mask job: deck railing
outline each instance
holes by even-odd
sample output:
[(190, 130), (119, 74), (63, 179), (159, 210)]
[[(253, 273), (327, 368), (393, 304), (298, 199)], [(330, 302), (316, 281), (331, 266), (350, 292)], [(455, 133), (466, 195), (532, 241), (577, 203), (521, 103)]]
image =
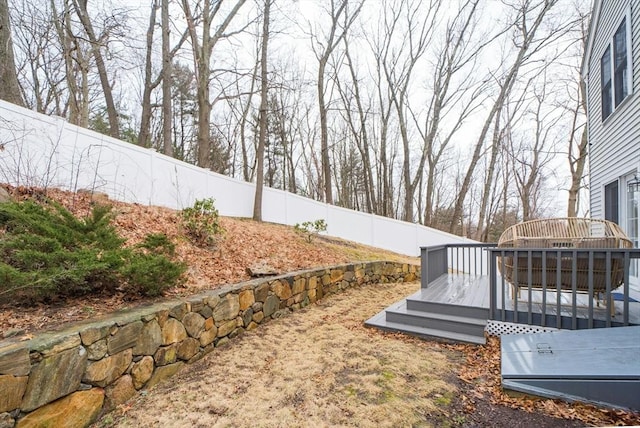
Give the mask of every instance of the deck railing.
[[(578, 329), (630, 325), (630, 274), (638, 276), (640, 249), (563, 249), (489, 248), (490, 319), (495, 320), (568, 329)], [(499, 269), (503, 260), (511, 262), (510, 283), (505, 278)]]
[[(427, 288), (431, 282), (444, 275), (488, 276), (490, 319), (494, 320), (567, 329), (578, 329), (640, 324), (640, 304), (638, 295), (631, 296), (630, 281), (640, 277), (640, 249), (554, 248), (497, 248), (496, 244), (472, 243), (468, 244), (454, 244), (421, 248), (421, 263), (422, 267), (421, 288)], [(511, 272), (509, 281), (500, 271), (500, 261), (509, 258), (511, 263)]]
[(478, 276), (489, 275), (489, 255), (486, 250), (497, 245), (493, 243), (469, 243), (467, 244), (450, 244), (439, 246), (425, 247), (421, 247), (421, 264), (423, 273), (421, 277), (421, 287), (426, 288), (428, 284), (444, 274), (464, 274)]

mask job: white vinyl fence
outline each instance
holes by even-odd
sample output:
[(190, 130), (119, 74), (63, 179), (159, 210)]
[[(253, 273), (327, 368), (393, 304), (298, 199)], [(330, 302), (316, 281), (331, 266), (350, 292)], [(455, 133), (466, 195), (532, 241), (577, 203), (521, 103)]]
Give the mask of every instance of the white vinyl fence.
[[(252, 217), (255, 185), (227, 177), (166, 156), (68, 123), (62, 118), (43, 115), (0, 100), (0, 181), (16, 186), (56, 187), (68, 190), (88, 189), (105, 193), (116, 200), (181, 209), (193, 205), (194, 200), (213, 197), (221, 216)], [(277, 189), (265, 188), (263, 199), (263, 220), (288, 225), (320, 219), (327, 221), (327, 235), (334, 236), (412, 256), (418, 256), (420, 246), (426, 246), (473, 241), (423, 226), (329, 205)]]

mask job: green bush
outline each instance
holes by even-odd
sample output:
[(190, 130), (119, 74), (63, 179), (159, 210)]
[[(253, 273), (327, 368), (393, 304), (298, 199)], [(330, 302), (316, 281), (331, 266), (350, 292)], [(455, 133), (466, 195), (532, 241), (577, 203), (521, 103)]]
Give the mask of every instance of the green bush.
[(183, 265), (170, 261), (174, 246), (164, 235), (149, 235), (140, 246), (133, 248), (123, 247), (125, 240), (118, 235), (112, 223), (113, 215), (110, 206), (95, 206), (88, 217), (77, 218), (62, 206), (54, 203), (39, 205), (33, 201), (0, 203), (0, 301), (5, 300), (28, 302), (82, 295), (92, 293), (122, 291), (127, 294), (157, 295), (163, 290), (176, 284), (185, 269)]
[(327, 230), (327, 225), (324, 219), (318, 219), (313, 222), (309, 221), (304, 222), (301, 224), (294, 224), (294, 230), (298, 233), (302, 234), (306, 236), (308, 242), (312, 242), (312, 238), (319, 233)]
[(196, 245), (207, 248), (215, 247), (224, 231), (220, 223), (218, 210), (215, 207), (215, 201), (212, 197), (207, 199), (196, 200), (193, 207), (183, 209), (181, 213), (182, 225), (186, 233)]
[(148, 234), (144, 239), (137, 247), (153, 253), (167, 255), (165, 256), (173, 257), (175, 254), (175, 244), (164, 234)]
[(167, 284), (174, 285), (186, 270), (184, 264), (172, 262), (166, 256), (155, 254), (146, 254), (134, 253), (127, 264), (121, 269), (121, 273), (129, 285), (129, 290), (148, 296), (158, 296), (167, 288)]

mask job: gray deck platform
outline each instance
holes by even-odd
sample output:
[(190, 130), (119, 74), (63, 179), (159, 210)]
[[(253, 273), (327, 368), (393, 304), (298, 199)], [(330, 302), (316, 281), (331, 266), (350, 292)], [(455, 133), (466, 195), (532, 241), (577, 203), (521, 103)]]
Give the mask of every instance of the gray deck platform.
[[(461, 274), (450, 274), (442, 276), (430, 283), (428, 288), (422, 289), (410, 297), (428, 302), (433, 302), (473, 307), (489, 308), (489, 276), (476, 276)], [(634, 324), (640, 324), (640, 293), (631, 290), (631, 296), (635, 301), (630, 303), (629, 314), (629, 323)], [(578, 294), (577, 299), (577, 317), (587, 319), (588, 315), (589, 296), (585, 294)], [(550, 315), (557, 315), (557, 292), (547, 291), (545, 312)], [(543, 291), (531, 290), (532, 313), (542, 313), (543, 299)], [(572, 303), (570, 293), (562, 292), (560, 296), (561, 305), (561, 314), (568, 317), (572, 315)], [(527, 290), (522, 290), (517, 302), (519, 312), (528, 311), (529, 296)], [(510, 287), (505, 291), (505, 311), (515, 311), (514, 301), (512, 297)], [(604, 305), (598, 306), (593, 307), (595, 319), (606, 320), (607, 310)], [(614, 322), (616, 315), (622, 314), (622, 302), (615, 301)], [(498, 292), (497, 301), (498, 308), (502, 306), (502, 295)]]
[(640, 410), (640, 326), (600, 329), (512, 335), (503, 336), (501, 341), (502, 355), (502, 375), (503, 387), (517, 391), (554, 398), (576, 401), (590, 402), (611, 407)]
[[(445, 274), (430, 282), (427, 288), (422, 288), (412, 295), (395, 303), (365, 322), (365, 325), (391, 331), (396, 331), (424, 337), (481, 344), (485, 343), (483, 331), (489, 317), (489, 280), (488, 276), (457, 274)], [(575, 317), (583, 324), (589, 317), (589, 296), (585, 294), (576, 295), (576, 305), (574, 307), (570, 293), (560, 293), (560, 317), (557, 317), (558, 309), (558, 293), (547, 291), (546, 296), (540, 291), (532, 290), (531, 294), (526, 290), (522, 291), (516, 307), (509, 286), (504, 293), (498, 293), (497, 306), (502, 309), (504, 300), (504, 312), (513, 319), (517, 316), (519, 321), (534, 325), (542, 319), (541, 314), (546, 314), (545, 326), (555, 327), (547, 322), (555, 322), (557, 318), (561, 318), (561, 325), (569, 324), (575, 307)], [(640, 293), (635, 292), (632, 296), (636, 301), (629, 303), (629, 323), (640, 324)], [(594, 319), (604, 327), (608, 314), (608, 309), (603, 305), (598, 307), (594, 301), (593, 313)], [(613, 326), (621, 320), (622, 302), (614, 302), (615, 308), (612, 320)]]

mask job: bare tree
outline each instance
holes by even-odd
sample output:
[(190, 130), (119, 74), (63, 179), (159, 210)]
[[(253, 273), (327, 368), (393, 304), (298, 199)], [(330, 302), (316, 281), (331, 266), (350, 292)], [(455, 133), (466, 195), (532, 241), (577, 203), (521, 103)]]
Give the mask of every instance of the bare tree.
[[(395, 210), (393, 202), (394, 184), (394, 172), (393, 167), (397, 149), (394, 144), (390, 144), (391, 120), (393, 105), (391, 101), (391, 89), (386, 82), (383, 70), (383, 65), (388, 55), (386, 33), (380, 28), (374, 34), (373, 39), (370, 43), (370, 48), (374, 57), (375, 65), (374, 71), (375, 97), (378, 104), (378, 113), (379, 123), (376, 124), (379, 129), (373, 128), (372, 139), (378, 140), (378, 150), (376, 154), (377, 197), (378, 205), (376, 212), (381, 215), (392, 217)], [(384, 28), (383, 24), (378, 24)]]
[[(170, 48), (170, 22), (168, 14), (169, 0), (152, 0), (148, 26), (146, 34), (145, 58), (141, 121), (137, 140), (139, 145), (146, 147), (151, 147), (151, 125), (153, 110), (156, 106), (151, 100), (153, 91), (162, 83), (162, 152), (169, 156), (173, 156), (172, 123), (172, 102), (171, 98), (173, 59), (188, 37), (188, 31), (184, 31), (174, 47)], [(162, 47), (162, 69), (155, 78), (153, 75), (153, 58), (152, 60), (154, 32), (156, 25), (157, 9), (161, 9)]]
[[(211, 118), (210, 80), (211, 68), (211, 60), (213, 49), (219, 41), (227, 36), (225, 32), (246, 0), (237, 0), (231, 9), (223, 16), (224, 10), (222, 9), (223, 1), (219, 0), (214, 1), (204, 0), (202, 5), (198, 2), (196, 10), (202, 7), (202, 11), (197, 17), (193, 14), (188, 0), (183, 0), (182, 4), (187, 22), (193, 53), (195, 66), (197, 89), (198, 119), (197, 146), (197, 164), (202, 167), (211, 168), (211, 132), (210, 128)], [(201, 40), (199, 39), (196, 26), (201, 20), (202, 28)], [(222, 20), (212, 34), (212, 23), (219, 18)]]
[(346, 35), (349, 28), (354, 22), (361, 10), (365, 0), (358, 0), (353, 10), (349, 10), (349, 0), (330, 0), (328, 12), (331, 22), (328, 33), (322, 41), (317, 34), (312, 35), (312, 48), (318, 61), (318, 68), (317, 89), (321, 136), (321, 155), (324, 186), (324, 200), (328, 203), (333, 203), (333, 199), (331, 179), (331, 170), (329, 152), (327, 113), (328, 108), (326, 99), (325, 78), (327, 64), (333, 52)]
[[(568, 199), (568, 208), (567, 213), (568, 217), (576, 217), (578, 213), (580, 200), (580, 192), (583, 187), (583, 183), (588, 151), (588, 139), (586, 123), (586, 82), (583, 80), (578, 67), (576, 63), (574, 70), (577, 79), (570, 82), (569, 89), (576, 92), (568, 94), (573, 106), (568, 109), (572, 119), (568, 141), (568, 160), (571, 176), (571, 180)], [(580, 36), (579, 45), (580, 49), (578, 57), (581, 59), (585, 52), (588, 33), (588, 29), (589, 13), (582, 13), (577, 9), (580, 25)]]
[[(487, 236), (489, 224), (487, 220), (491, 218), (492, 201), (494, 201), (496, 195), (495, 190), (495, 183), (498, 179), (496, 170), (499, 168), (498, 161), (506, 151), (504, 144), (506, 138), (505, 135), (510, 133), (512, 128), (518, 125), (523, 107), (526, 102), (529, 89), (532, 85), (533, 79), (529, 79), (520, 93), (518, 99), (511, 101), (509, 96), (505, 101), (495, 116), (493, 132), (491, 139), (489, 160), (486, 169), (485, 177), (480, 202), (478, 222), (475, 237), (476, 240), (484, 241), (483, 237)], [(508, 187), (508, 183), (505, 182), (503, 186)]]
[[(171, 137), (171, 121), (172, 113), (171, 90), (171, 81), (173, 57), (176, 50), (171, 51), (170, 46), (170, 31), (169, 8), (169, 0), (161, 0), (161, 15), (162, 37), (162, 121), (163, 153), (169, 156), (173, 156), (173, 143)], [(184, 37), (178, 46), (181, 46)]]
[[(436, 182), (440, 178), (438, 165), (454, 137), (468, 118), (481, 104), (479, 101), (485, 88), (484, 84), (476, 82), (474, 66), (478, 55), (491, 40), (486, 40), (476, 43), (472, 42), (476, 27), (478, 1), (467, 0), (461, 4), (456, 15), (448, 22), (445, 29), (443, 46), (436, 55), (436, 60), (432, 75), (432, 91), (422, 125), (418, 115), (411, 108), (411, 113), (421, 138), (427, 163), (427, 173), (424, 217), (423, 222), (427, 225), (431, 224), (436, 203), (434, 197)], [(448, 130), (442, 123), (449, 122)]]
[(262, 221), (262, 202), (264, 182), (264, 161), (265, 143), (267, 132), (268, 85), (268, 52), (269, 30), (271, 0), (264, 0), (263, 19), (261, 54), (261, 93), (259, 117), (259, 129), (258, 146), (256, 155), (257, 159), (256, 185), (253, 214), (253, 219), (257, 221)]
[[(543, 25), (548, 13), (558, 2), (557, 0), (541, 0), (539, 1), (522, 1), (518, 3), (508, 3), (507, 5), (515, 11), (516, 17), (512, 25), (514, 32), (512, 39), (516, 49), (517, 53), (502, 79), (497, 96), (488, 113), (475, 144), (470, 162), (457, 196), (449, 229), (450, 233), (454, 230), (463, 213), (464, 203), (471, 186), (472, 178), (481, 155), (486, 137), (497, 113), (501, 110), (507, 96), (516, 82), (519, 72), (536, 54), (550, 42), (562, 36), (571, 24), (564, 24), (558, 27), (547, 29)], [(543, 32), (542, 37), (538, 33), (541, 28)]]
[(2, 99), (18, 105), (24, 105), (17, 77), (15, 65), (13, 47), (9, 17), (8, 0), (0, 0), (0, 99)]
[(61, 73), (61, 57), (55, 43), (56, 36), (47, 5), (37, 4), (29, 0), (19, 0), (12, 3), (13, 13), (11, 17), (14, 49), (18, 54), (18, 60), (16, 67), (24, 101), (26, 106), (41, 113), (62, 115), (64, 110), (63, 91), (60, 84), (64, 82), (64, 78)]
[[(365, 201), (364, 205), (367, 212), (377, 212), (377, 206), (374, 179), (374, 172), (370, 154), (370, 141), (367, 126), (367, 122), (370, 116), (369, 108), (365, 110), (365, 108), (361, 93), (359, 80), (355, 65), (350, 53), (348, 38), (344, 37), (344, 50), (345, 58), (349, 71), (351, 88), (339, 81), (338, 80), (337, 84), (344, 106), (342, 113), (347, 123), (354, 140), (360, 156), (362, 165), (363, 183), (365, 197)], [(355, 117), (353, 111), (352, 103), (355, 103)]]
[[(568, 154), (568, 158), (571, 175), (571, 182), (569, 190), (568, 204), (567, 217), (576, 217), (578, 213), (580, 192), (583, 187), (583, 183), (588, 152), (588, 139), (586, 123), (579, 124), (580, 117), (586, 117), (586, 84), (581, 77), (578, 83), (579, 87), (578, 99), (574, 109), (571, 112), (572, 116), (571, 129), (569, 137)], [(576, 137), (579, 133), (580, 137)]]
[(174, 146), (174, 157), (184, 161), (195, 163), (197, 156), (196, 152), (197, 132), (196, 122), (197, 114), (196, 88), (195, 73), (188, 66), (178, 63), (174, 63), (172, 67), (173, 71), (171, 78), (172, 88), (171, 96), (172, 104), (172, 139)]
[(522, 221), (528, 221), (541, 215), (541, 197), (544, 183), (549, 174), (544, 170), (555, 156), (557, 139), (554, 134), (557, 124), (562, 118), (554, 107), (549, 109), (545, 99), (549, 96), (546, 76), (543, 75), (543, 81), (538, 85), (533, 85), (533, 99), (528, 113), (531, 117), (534, 125), (533, 132), (527, 132), (519, 138), (512, 133), (507, 132), (508, 150), (514, 182), (519, 197), (522, 210)]
[(90, 67), (89, 60), (90, 54), (82, 38), (77, 37), (74, 33), (71, 18), (71, 4), (69, 0), (63, 2), (62, 10), (58, 12), (55, 0), (51, 0), (52, 16), (55, 26), (59, 44), (64, 63), (64, 72), (68, 95), (67, 103), (68, 117), (70, 122), (79, 126), (88, 127), (90, 106), (89, 97), (90, 88), (89, 79), (89, 71)]
[[(422, 175), (426, 159), (426, 152), (423, 147), (419, 154), (417, 167), (412, 168), (411, 163), (412, 154), (410, 147), (411, 138), (409, 132), (410, 109), (409, 104), (409, 90), (413, 81), (413, 73), (420, 59), (433, 39), (441, 2), (434, 0), (428, 0), (425, 5), (423, 0), (414, 1), (402, 0), (397, 4), (392, 4), (390, 20), (386, 22), (389, 43), (385, 60), (383, 64), (386, 79), (390, 89), (391, 100), (395, 108), (402, 142), (403, 156), (402, 172), (404, 188), (403, 220), (414, 222), (414, 196), (417, 185)], [(392, 44), (396, 32), (402, 32), (398, 47)], [(401, 27), (400, 21), (404, 16), (406, 29)], [(415, 170), (412, 177), (412, 169)]]
[[(119, 138), (120, 133), (118, 112), (113, 97), (112, 84), (109, 79), (107, 69), (102, 52), (104, 38), (97, 35), (87, 9), (88, 0), (72, 0), (75, 11), (83, 27), (91, 45), (91, 50), (93, 55), (100, 80), (104, 96), (109, 124), (109, 132), (112, 137)], [(112, 20), (112, 25), (120, 25), (114, 20)]]
[[(152, 62), (153, 40), (154, 32), (156, 24), (156, 17), (158, 6), (158, 0), (152, 0), (151, 8), (149, 18), (149, 23), (146, 35), (146, 49), (144, 75), (144, 85), (141, 105), (142, 109), (140, 127), (137, 140), (139, 145), (146, 147), (151, 147), (150, 135), (151, 133), (151, 122), (152, 110), (151, 95), (153, 90), (159, 85), (162, 75), (153, 82), (152, 71)], [(163, 33), (168, 30), (163, 29)]]

